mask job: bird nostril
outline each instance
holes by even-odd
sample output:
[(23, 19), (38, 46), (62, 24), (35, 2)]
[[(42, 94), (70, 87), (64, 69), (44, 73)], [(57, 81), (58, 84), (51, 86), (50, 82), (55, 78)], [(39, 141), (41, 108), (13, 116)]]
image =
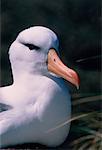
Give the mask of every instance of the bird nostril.
[(56, 59), (54, 57), (54, 62), (56, 62)]

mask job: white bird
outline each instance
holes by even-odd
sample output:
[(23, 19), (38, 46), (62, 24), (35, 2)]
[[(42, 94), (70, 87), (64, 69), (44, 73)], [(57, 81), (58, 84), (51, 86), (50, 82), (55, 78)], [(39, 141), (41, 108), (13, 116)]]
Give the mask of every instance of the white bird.
[(77, 73), (71, 69), (65, 66), (61, 61), (58, 55), (59, 51), (59, 42), (57, 37), (55, 33), (48, 28), (39, 26), (35, 26), (27, 29), (21, 32), (16, 39), (12, 44), (9, 50), (9, 56), (11, 64), (12, 71), (13, 77), (13, 84), (5, 87), (1, 87), (0, 92), (0, 103), (7, 106), (11, 106), (7, 110), (0, 113), (0, 132), (1, 142), (0, 144), (2, 148), (13, 145), (28, 143), (38, 143), (43, 144), (49, 146), (57, 146), (64, 142), (68, 134), (69, 130), (70, 124), (68, 124), (51, 132), (46, 132), (49, 130), (59, 125), (71, 117), (71, 108), (70, 95), (66, 86), (64, 82), (63, 78), (70, 82), (78, 87), (79, 85), (79, 79)]

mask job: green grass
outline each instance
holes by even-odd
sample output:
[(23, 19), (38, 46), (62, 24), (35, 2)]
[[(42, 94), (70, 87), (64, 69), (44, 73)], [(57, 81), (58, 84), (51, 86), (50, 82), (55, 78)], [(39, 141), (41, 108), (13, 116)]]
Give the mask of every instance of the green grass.
[[(67, 120), (61, 124), (47, 131), (47, 133), (52, 132), (55, 130), (56, 130), (69, 123), (70, 122), (72, 122), (70, 134), (70, 136), (73, 132), (73, 134), (70, 141), (66, 141), (66, 148), (73, 150), (101, 150), (102, 148), (102, 118), (101, 105), (102, 95), (95, 95), (93, 96), (79, 97), (77, 94), (75, 98), (75, 95), (72, 104), (73, 105), (72, 118), (69, 120)], [(64, 144), (63, 144), (62, 148), (65, 148)], [(80, 106), (80, 108), (82, 107), (82, 109), (79, 109)], [(84, 107), (86, 108), (83, 109), (83, 107)], [(69, 139), (70, 138), (66, 139), (69, 140)], [(58, 149), (60, 148), (55, 148)], [(76, 110), (78, 111), (75, 111)]]
[[(74, 139), (70, 142), (70, 146), (72, 150), (101, 150), (102, 148), (102, 118), (101, 105), (102, 95), (97, 95), (93, 96), (89, 96), (76, 99), (73, 100), (73, 114), (75, 119), (71, 121), (75, 121), (72, 124), (72, 132), (76, 135)], [(81, 108), (82, 106), (82, 109), (79, 109), (79, 107)], [(77, 112), (75, 111), (76, 109), (77, 111)]]

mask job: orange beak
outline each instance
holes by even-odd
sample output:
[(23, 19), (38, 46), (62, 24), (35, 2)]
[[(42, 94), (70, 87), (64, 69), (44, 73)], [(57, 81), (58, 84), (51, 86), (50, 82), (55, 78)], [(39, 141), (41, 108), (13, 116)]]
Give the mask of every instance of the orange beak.
[(79, 88), (79, 78), (77, 73), (73, 70), (64, 65), (58, 56), (55, 50), (54, 49), (50, 49), (48, 55), (48, 70), (53, 73), (54, 73), (59, 76), (65, 79), (69, 82), (76, 86), (78, 90)]

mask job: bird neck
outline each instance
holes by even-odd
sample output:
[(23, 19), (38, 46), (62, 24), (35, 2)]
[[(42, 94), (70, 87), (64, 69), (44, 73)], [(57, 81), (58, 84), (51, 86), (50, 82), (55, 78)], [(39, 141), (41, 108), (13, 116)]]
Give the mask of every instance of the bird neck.
[(20, 70), (22, 69), (18, 70), (17, 68), (12, 68), (13, 79), (13, 83), (17, 85), (28, 85), (33, 82), (31, 81), (35, 81), (34, 82), (43, 76), (46, 76), (46, 73), (44, 72), (40, 72), (36, 70), (31, 71), (27, 70), (22, 70), (24, 69)]
[(32, 83), (32, 82), (36, 80), (36, 75), (37, 77), (41, 75), (33, 74), (25, 72), (21, 71), (23, 72), (13, 72), (13, 83), (16, 85), (27, 86)]
[(22, 61), (23, 62), (17, 61), (11, 61), (11, 65), (13, 77), (13, 82), (18, 84), (19, 83), (24, 84), (22, 83), (27, 83), (29, 80), (34, 79), (36, 75), (39, 76), (44, 75), (47, 71), (47, 66), (46, 68), (43, 64), (43, 68), (41, 65), (39, 68), (35, 65), (31, 63), (27, 63)]

